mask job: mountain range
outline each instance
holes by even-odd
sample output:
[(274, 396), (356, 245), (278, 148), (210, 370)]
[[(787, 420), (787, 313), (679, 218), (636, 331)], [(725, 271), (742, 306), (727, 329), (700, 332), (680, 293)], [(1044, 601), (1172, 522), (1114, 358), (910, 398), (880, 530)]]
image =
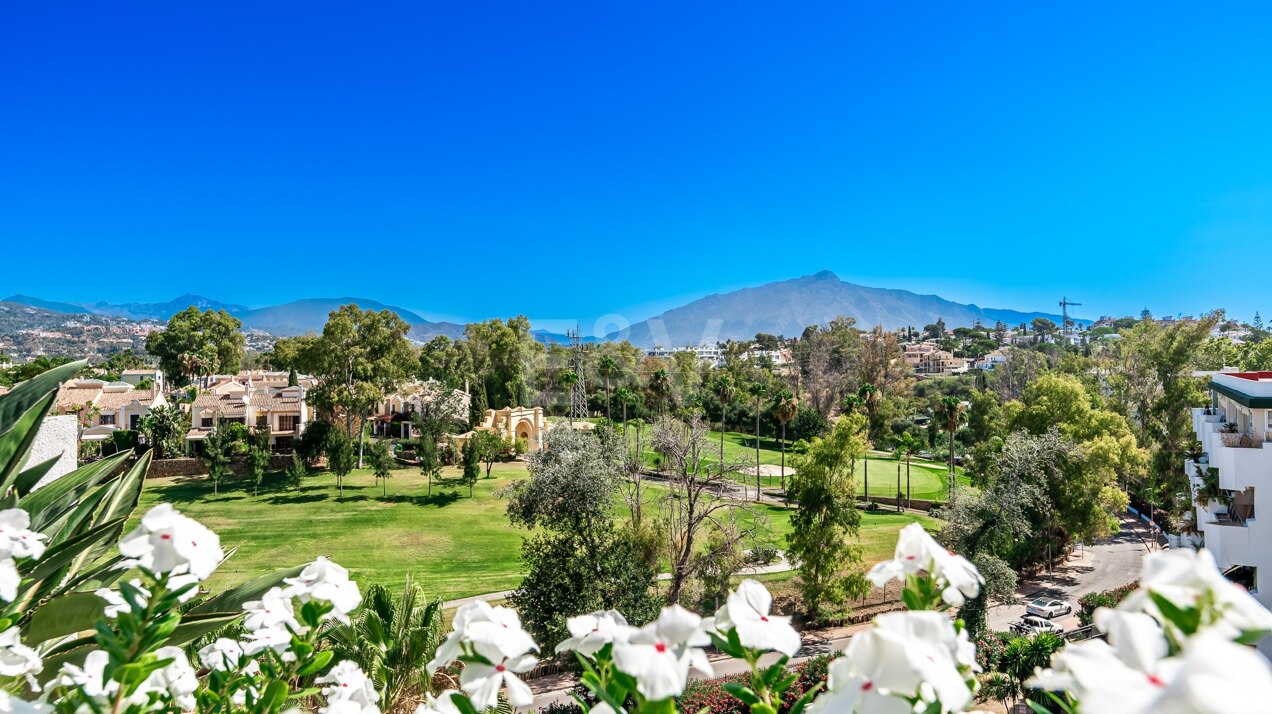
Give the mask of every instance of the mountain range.
[[(852, 317), (864, 328), (878, 324), (889, 330), (907, 326), (921, 327), (942, 318), (949, 328), (981, 323), (992, 326), (997, 320), (1013, 326), (1041, 316), (1059, 324), (1062, 316), (1051, 313), (985, 308), (903, 290), (867, 287), (843, 281), (830, 271), (706, 296), (601, 338), (608, 340), (626, 339), (641, 347), (695, 345), (705, 341), (749, 339), (759, 332), (796, 337), (809, 325), (821, 325), (840, 315)], [(202, 309), (222, 309), (239, 318), (245, 329), (259, 330), (282, 337), (321, 331), (328, 313), (344, 304), (355, 303), (364, 309), (392, 310), (411, 326), (410, 337), (423, 342), (439, 334), (454, 338), (462, 336), (465, 326), (453, 322), (431, 321), (410, 310), (359, 297), (309, 298), (254, 309), (194, 295), (184, 295), (164, 303), (78, 303), (50, 301), (24, 295), (14, 295), (3, 300), (68, 314), (91, 314), (165, 321), (172, 315), (192, 305)], [(534, 336), (545, 342), (564, 342), (563, 336), (537, 329)]]

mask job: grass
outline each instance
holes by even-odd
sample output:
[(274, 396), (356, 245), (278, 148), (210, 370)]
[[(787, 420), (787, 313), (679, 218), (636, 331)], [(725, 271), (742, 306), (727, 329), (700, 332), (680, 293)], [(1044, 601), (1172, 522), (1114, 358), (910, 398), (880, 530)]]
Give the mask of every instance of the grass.
[[(456, 470), (448, 467), (429, 495), (426, 481), (414, 470), (396, 470), (388, 484), (388, 496), (383, 498), (370, 470), (356, 470), (345, 479), (344, 498), (338, 496), (334, 476), (327, 472), (311, 474), (298, 489), (285, 489), (280, 474), (269, 474), (259, 496), (253, 496), (250, 484), (240, 480), (223, 482), (216, 496), (205, 477), (154, 478), (147, 482), (138, 513), (164, 500), (218, 532), (224, 548), (237, 550), (207, 584), (215, 592), (275, 570), (326, 555), (345, 566), (365, 586), (375, 582), (398, 588), (408, 574), (421, 583), (427, 593), (447, 600), (516, 588), (521, 578), (520, 546), (525, 530), (511, 526), (505, 514), (506, 502), (495, 495), (497, 490), (527, 475), (523, 463), (496, 464), (491, 479), (479, 479), (471, 499)], [(937, 522), (923, 515), (863, 512), (860, 537), (865, 563), (874, 563), (891, 555), (899, 528), (916, 520), (933, 529)], [(768, 521), (758, 543), (784, 549), (792, 511), (777, 506), (749, 504), (745, 520), (762, 516)], [(649, 484), (646, 499), (652, 508), (666, 490), (656, 484)]]
[[(882, 452), (872, 452), (863, 460), (858, 460), (856, 467), (859, 488), (865, 484), (863, 477), (868, 468), (869, 482), (869, 495), (876, 497), (895, 497), (897, 490), (897, 460)], [(948, 495), (947, 466), (942, 463), (923, 461), (912, 458), (910, 466), (910, 497), (914, 499), (945, 501)], [(753, 434), (734, 432), (724, 432), (724, 459), (726, 464), (741, 461), (749, 465), (755, 464), (755, 438)], [(780, 439), (761, 436), (759, 463), (770, 465), (781, 465)], [(704, 461), (714, 464), (719, 463), (720, 431), (711, 431), (709, 438), (712, 447)], [(765, 489), (778, 489), (781, 484), (781, 475), (761, 476), (761, 483)], [(658, 463), (657, 454), (647, 448), (643, 448), (645, 461), (652, 467)], [(755, 475), (736, 474), (735, 481), (754, 487)], [(961, 468), (956, 467), (956, 477), (963, 486), (969, 482)], [(786, 456), (786, 468), (791, 471), (792, 453), (789, 444)], [(901, 490), (906, 488), (905, 465), (902, 461)], [(634, 430), (629, 430), (629, 441), (634, 443), (636, 438)], [(643, 431), (642, 440), (647, 440), (650, 432), (647, 428)]]

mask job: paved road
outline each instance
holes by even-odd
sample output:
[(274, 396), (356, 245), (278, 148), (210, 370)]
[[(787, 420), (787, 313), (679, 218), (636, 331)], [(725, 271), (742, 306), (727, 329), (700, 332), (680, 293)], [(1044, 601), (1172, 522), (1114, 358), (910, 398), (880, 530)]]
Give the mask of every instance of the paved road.
[(1025, 614), (1025, 602), (1038, 597), (1058, 598), (1073, 604), (1076, 613), (1053, 620), (1067, 631), (1080, 626), (1076, 614), (1078, 598), (1085, 594), (1119, 587), (1137, 579), (1152, 540), (1142, 523), (1128, 517), (1122, 519), (1120, 531), (1108, 540), (1083, 549), (1049, 576), (1045, 575), (1021, 581), (1017, 590), (1018, 604), (991, 607), (988, 614), (989, 624), (993, 630), (1006, 630), (1009, 624)]
[[(1137, 580), (1144, 557), (1149, 553), (1150, 536), (1142, 523), (1128, 517), (1122, 520), (1121, 531), (1106, 541), (1083, 549), (1051, 575), (1021, 581), (1017, 591), (1020, 604), (992, 606), (988, 615), (991, 628), (1004, 631), (1010, 623), (1024, 614), (1024, 603), (1035, 597), (1047, 596), (1060, 598), (1075, 603), (1082, 594), (1114, 588)], [(803, 633), (804, 646), (792, 662), (797, 663), (816, 655), (841, 651), (853, 634), (865, 628), (868, 623), (851, 627)], [(572, 674), (558, 674), (539, 678), (528, 682), (536, 695), (532, 708), (545, 707), (552, 703), (569, 700), (569, 689), (575, 682)], [(746, 662), (721, 656), (712, 660), (716, 677), (747, 671)], [(1054, 620), (1067, 630), (1079, 626), (1076, 614)], [(776, 659), (776, 655), (770, 655), (765, 663)]]

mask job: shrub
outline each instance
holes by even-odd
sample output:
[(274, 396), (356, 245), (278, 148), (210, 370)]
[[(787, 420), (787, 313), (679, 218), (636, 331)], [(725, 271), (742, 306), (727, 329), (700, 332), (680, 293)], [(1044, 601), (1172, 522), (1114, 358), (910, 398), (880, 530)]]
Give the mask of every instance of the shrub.
[(1101, 607), (1116, 607), (1128, 595), (1138, 587), (1138, 580), (1119, 587), (1099, 592), (1088, 593), (1079, 599), (1079, 622), (1084, 626), (1092, 624), (1094, 611)]

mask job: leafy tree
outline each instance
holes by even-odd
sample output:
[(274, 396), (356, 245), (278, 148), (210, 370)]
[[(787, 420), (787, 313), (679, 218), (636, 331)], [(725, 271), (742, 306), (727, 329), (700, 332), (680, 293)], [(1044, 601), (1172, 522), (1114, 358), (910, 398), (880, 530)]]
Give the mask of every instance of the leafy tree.
[(269, 465), (271, 454), (269, 444), (269, 429), (255, 429), (249, 435), (247, 457), (248, 475), (253, 484), (254, 496), (259, 495), (259, 487), (263, 480)]
[(230, 465), (231, 461), (230, 451), (231, 443), (224, 430), (219, 423), (213, 428), (204, 441), (203, 461), (208, 471), (208, 477), (214, 488), (214, 494), (219, 493), (219, 482), (231, 473)]
[(814, 408), (800, 406), (790, 429), (790, 437), (797, 441), (808, 441), (816, 437), (822, 436), (829, 432), (831, 428), (830, 421)]
[(622, 483), (618, 441), (583, 432), (559, 429), (547, 433), (547, 448), (531, 455), (528, 464), (530, 478), (517, 482), (507, 489), (509, 520), (515, 525), (541, 530), (523, 542), (522, 557), (528, 567), (526, 577), (510, 598), (524, 618), (527, 629), (543, 643), (553, 642), (563, 638), (565, 618), (581, 611), (631, 606), (641, 620), (657, 614), (657, 601), (651, 590), (655, 570), (635, 555), (636, 547), (613, 525), (612, 506)]
[(241, 322), (226, 311), (200, 310), (193, 305), (170, 318), (165, 329), (148, 334), (146, 345), (147, 351), (158, 359), (160, 367), (165, 373), (187, 383), (200, 375), (237, 372), (243, 359), (245, 339), (240, 330)]
[(956, 487), (955, 454), (955, 435), (962, 423), (966, 421), (967, 415), (966, 405), (957, 396), (944, 396), (939, 400), (933, 419), (944, 428), (949, 440), (948, 467), (948, 493), (953, 494)]
[[(476, 483), (480, 477), (481, 472), (480, 463), (480, 447), (477, 442), (475, 432), (472, 437), (465, 441), (461, 450), (462, 462), (462, 481), (468, 485), (470, 499), (473, 495), (473, 491)], [(481, 434), (490, 432), (477, 432)]]
[(627, 437), (628, 413), (629, 407), (638, 406), (640, 398), (637, 392), (625, 386), (615, 390), (615, 397), (622, 407), (622, 419), (624, 427), (623, 434), (625, 442)]
[(185, 415), (178, 409), (160, 405), (151, 409), (140, 421), (140, 428), (148, 443), (156, 451), (156, 458), (163, 459), (181, 453), (184, 448), (188, 425)]
[(328, 453), (330, 440), (332, 440), (333, 426), (330, 422), (323, 420), (316, 420), (308, 423), (294, 447), (296, 453), (306, 460), (315, 460)]
[(534, 362), (542, 355), (544, 348), (530, 332), (530, 321), (524, 316), (517, 316), (503, 321), (496, 319), (467, 325), (465, 330), (466, 344), (471, 356), (473, 374), (480, 375), (483, 386), (473, 388), (479, 392), (484, 388), (488, 403), (495, 408), (529, 404), (528, 378)]
[(488, 408), (484, 389), (477, 389), (474, 393), (470, 395), (469, 418), (469, 426), (472, 430), (481, 425), (485, 417)]
[(358, 462), (361, 466), (366, 421), (377, 403), (396, 389), (410, 374), (416, 358), (406, 337), (409, 327), (397, 314), (389, 310), (365, 311), (350, 303), (330, 313), (321, 335), (310, 343), (300, 357), (300, 364), (317, 377), (319, 382), (308, 394), (309, 402), (322, 411), (344, 414), (346, 434), (359, 434)]
[(485, 467), (485, 475), (487, 479), (491, 478), (492, 464), (511, 451), (497, 433), (483, 430), (473, 432), (468, 442), (472, 443), (475, 459), (484, 463)]
[(728, 407), (737, 396), (737, 389), (733, 380), (726, 373), (718, 376), (712, 385), (712, 389), (720, 404), (720, 430), (719, 459), (722, 470), (725, 462), (724, 453), (724, 441), (726, 417)]
[(367, 588), (359, 614), (349, 624), (334, 624), (325, 632), (337, 661), (349, 660), (357, 664), (373, 682), (379, 695), (379, 704), (386, 711), (393, 711), (396, 704), (411, 692), (430, 692), (433, 688), (425, 667), (435, 654), (444, 637), (444, 622), (440, 599), (427, 599), (421, 587), (408, 576), (401, 595), (395, 598), (389, 589), (379, 583)]
[(786, 437), (787, 426), (796, 416), (798, 412), (798, 403), (794, 395), (788, 390), (782, 390), (777, 394), (773, 407), (773, 412), (781, 427), (781, 486), (784, 494), (786, 490), (786, 478), (785, 471), (786, 449), (787, 444)]
[(444, 465), (439, 444), (439, 432), (429, 428), (423, 428), (416, 443), (416, 452), (421, 474), (426, 478), (428, 486), (427, 495), (431, 497), (431, 490), (434, 480), (440, 477)]
[(370, 451), (370, 464), (376, 479), (382, 484), (382, 497), (387, 497), (387, 481), (391, 477), (394, 464), (394, 458), (388, 441), (380, 439), (373, 442)]
[(597, 364), (597, 368), (598, 374), (603, 378), (606, 395), (606, 419), (612, 422), (611, 380), (619, 374), (619, 370), (618, 363), (612, 355), (606, 354), (602, 354), (598, 357)]
[(671, 395), (671, 382), (668, 372), (663, 368), (659, 368), (651, 374), (647, 387), (650, 397), (650, 401), (657, 405), (658, 415), (665, 415), (667, 403)]
[(291, 460), (284, 472), (284, 477), (289, 488), (298, 488), (307, 474), (307, 469), (304, 460), (298, 452), (293, 452)]
[(858, 413), (838, 418), (828, 437), (812, 439), (805, 453), (795, 457), (795, 472), (791, 480), (791, 490), (800, 505), (791, 518), (792, 531), (788, 536), (789, 551), (798, 565), (800, 579), (799, 586), (805, 609), (814, 617), (825, 617), (844, 604), (848, 597), (863, 594), (869, 589), (860, 569), (861, 549), (850, 541), (857, 536), (861, 516), (856, 506), (855, 462), (865, 456), (864, 417)]
[(575, 371), (565, 371), (560, 375), (559, 380), (565, 394), (566, 404), (566, 411), (570, 425), (572, 426), (574, 414), (572, 394), (574, 386), (579, 383), (580, 377)]
[(328, 460), (328, 468), (336, 477), (339, 497), (343, 499), (343, 479), (353, 470), (355, 463), (355, 454), (352, 441), (346, 433), (338, 429), (332, 429), (326, 441), (326, 453)]
[(1013, 696), (1020, 698), (1034, 692), (1033, 696), (1045, 696), (1041, 693), (1026, 687), (1026, 682), (1033, 677), (1039, 669), (1047, 669), (1050, 665), (1052, 655), (1064, 647), (1065, 639), (1053, 633), (1042, 632), (1028, 638), (1018, 637), (1009, 641), (1000, 659), (999, 669), (1010, 678), (1014, 686)]

